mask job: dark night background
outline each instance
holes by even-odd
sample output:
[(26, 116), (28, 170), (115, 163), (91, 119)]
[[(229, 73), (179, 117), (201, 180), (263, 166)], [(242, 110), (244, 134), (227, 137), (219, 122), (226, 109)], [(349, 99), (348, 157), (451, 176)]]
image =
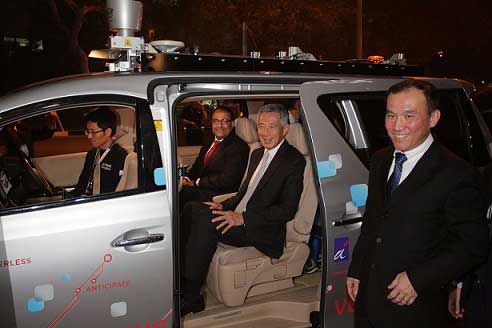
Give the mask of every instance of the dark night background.
[[(184, 41), (187, 47), (199, 46), (202, 53), (216, 52), (227, 54), (241, 54), (241, 22), (247, 22), (249, 29), (247, 49), (261, 51), (262, 56), (273, 56), (280, 50), (286, 50), (289, 45), (297, 45), (303, 50), (325, 60), (343, 60), (355, 58), (356, 0), (234, 0), (144, 0), (144, 17), (141, 35), (147, 36), (150, 28), (155, 31), (155, 39), (168, 39)], [(364, 0), (363, 15), (363, 26), (364, 30), (363, 51), (364, 56), (378, 54), (388, 58), (395, 52), (404, 52), (409, 63), (426, 66), (426, 74), (469, 79), (480, 85), (481, 81), (489, 81), (492, 74), (492, 37), (492, 0), (416, 0), (410, 1)], [(0, 6), (0, 55), (4, 73), (0, 87), (0, 93), (27, 83), (79, 72), (104, 70), (102, 63), (92, 59), (87, 62), (86, 55), (92, 49), (104, 48), (109, 34), (102, 0), (28, 0), (8, 1), (4, 0)], [(11, 38), (25, 38), (31, 43), (21, 46)], [(444, 52), (442, 58), (436, 54), (440, 51)], [(42, 40), (42, 50), (38, 45)]]
[[(355, 58), (356, 0), (141, 0), (144, 4), (144, 17), (141, 35), (147, 36), (150, 29), (155, 31), (154, 39), (167, 39), (184, 41), (187, 47), (199, 46), (202, 53), (218, 52), (225, 54), (241, 54), (241, 23), (246, 22), (249, 28), (248, 40), (248, 50), (261, 51), (262, 56), (273, 56), (280, 50), (286, 50), (288, 46), (295, 45), (323, 60), (343, 60)], [(479, 86), (492, 80), (492, 0), (364, 0), (363, 15), (363, 53), (365, 57), (369, 55), (382, 55), (388, 58), (395, 52), (404, 52), (409, 63), (425, 66), (427, 75), (456, 77), (472, 80)], [(90, 50), (105, 48), (109, 33), (103, 0), (2, 0), (0, 6), (0, 56), (2, 68), (0, 95), (25, 84), (65, 75), (91, 71), (104, 70), (104, 64), (86, 57)]]

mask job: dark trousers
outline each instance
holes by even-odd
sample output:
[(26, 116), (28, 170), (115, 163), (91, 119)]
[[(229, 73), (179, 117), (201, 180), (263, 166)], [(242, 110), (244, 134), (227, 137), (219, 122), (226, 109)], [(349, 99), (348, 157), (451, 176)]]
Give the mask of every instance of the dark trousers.
[[(194, 186), (184, 186), (179, 194), (179, 205), (180, 217), (181, 217), (179, 226), (180, 234), (180, 244), (181, 252), (183, 252), (186, 246), (187, 241), (190, 233), (190, 220), (184, 217), (184, 206), (188, 203), (193, 201), (198, 202), (212, 201), (212, 198), (217, 194), (210, 190), (202, 189), (198, 187)], [(188, 221), (188, 223), (184, 224), (185, 221)]]
[(354, 328), (375, 328), (375, 326), (369, 319), (367, 311), (367, 298), (366, 291), (363, 290), (362, 291), (359, 284), (359, 290), (356, 301), (354, 307), (355, 307), (354, 320)]
[(200, 291), (206, 279), (211, 261), (216, 250), (218, 241), (226, 244), (238, 247), (242, 247), (250, 245), (246, 237), (245, 228), (242, 226), (234, 227), (223, 234), (215, 228), (221, 222), (213, 223), (211, 221), (214, 216), (207, 206), (199, 202), (189, 202), (185, 205), (181, 224), (189, 226), (189, 233), (183, 254), (182, 262), (184, 266), (182, 277), (183, 289), (183, 295), (185, 300), (192, 301), (196, 299), (200, 296)]
[(470, 289), (468, 293), (466, 292), (465, 287), (462, 291), (462, 297), (466, 299), (466, 304), (464, 305), (465, 311), (465, 328), (486, 327), (490, 327), (490, 323), (487, 322), (489, 317), (491, 314), (487, 312), (487, 298), (485, 293), (486, 289), (481, 280), (475, 278), (469, 282), (471, 284)]
[(191, 201), (198, 201), (202, 202), (207, 201), (212, 201), (212, 198), (218, 194), (210, 190), (205, 189), (195, 186), (183, 186), (183, 187), (179, 194), (179, 207), (181, 211), (187, 203)]
[(367, 317), (363, 316), (355, 316), (354, 319), (354, 327), (357, 328), (375, 328), (375, 326), (371, 323)]

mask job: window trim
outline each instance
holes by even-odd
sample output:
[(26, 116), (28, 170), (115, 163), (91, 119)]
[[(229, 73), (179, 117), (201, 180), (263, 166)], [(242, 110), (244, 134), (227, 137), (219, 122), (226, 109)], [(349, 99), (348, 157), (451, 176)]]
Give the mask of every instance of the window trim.
[[(463, 89), (449, 88), (438, 89), (439, 94), (447, 94), (451, 100), (452, 100), (456, 110), (456, 114), (459, 120), (459, 124), (464, 138), (464, 150), (467, 157), (462, 159), (475, 166), (475, 160), (472, 147), (473, 140), (471, 139), (472, 135), (470, 132), (470, 122), (463, 106), (465, 99), (461, 93)], [(329, 94), (329, 97), (334, 101), (342, 104), (347, 101), (351, 104), (356, 115), (358, 124), (362, 133), (362, 138), (367, 146), (366, 150), (370, 152), (371, 143), (370, 144), (366, 127), (360, 116), (360, 111), (355, 100), (363, 98), (378, 98), (384, 95), (383, 99), (385, 99), (385, 92), (362, 92), (353, 92)], [(345, 139), (347, 143), (351, 146), (354, 151), (357, 149), (365, 149), (363, 148), (356, 148), (356, 145), (352, 145), (352, 137), (349, 130), (349, 139)], [(346, 115), (347, 108), (343, 106), (342, 106)], [(475, 115), (474, 113), (470, 113), (470, 115)], [(483, 131), (479, 132), (483, 135)], [(365, 163), (366, 167), (369, 163)], [(368, 160), (370, 161), (370, 156)]]
[[(146, 116), (150, 116), (150, 120), (153, 124), (152, 116), (148, 103), (143, 99), (130, 96), (120, 95), (105, 94), (103, 95), (94, 95), (72, 96), (49, 100), (31, 104), (13, 109), (0, 115), (1, 122), (0, 127), (10, 124), (20, 119), (55, 111), (64, 110), (76, 107), (104, 105), (115, 106), (113, 105), (132, 107), (135, 111), (136, 137), (136, 143), (142, 145), (142, 130), (147, 132), (147, 139), (149, 133), (148, 129), (142, 129), (141, 120), (148, 123), (148, 119)], [(144, 176), (145, 168), (149, 165), (148, 160), (149, 154), (148, 147), (136, 147), (135, 151), (139, 162), (138, 167), (139, 187), (134, 189), (95, 195), (87, 197), (77, 197), (52, 201), (44, 203), (28, 204), (15, 207), (0, 209), (0, 215), (4, 216), (48, 209), (92, 202), (128, 196), (166, 189), (166, 186), (150, 186), (149, 178)], [(157, 136), (155, 136), (155, 142), (157, 142)], [(142, 120), (141, 116), (145, 116)]]

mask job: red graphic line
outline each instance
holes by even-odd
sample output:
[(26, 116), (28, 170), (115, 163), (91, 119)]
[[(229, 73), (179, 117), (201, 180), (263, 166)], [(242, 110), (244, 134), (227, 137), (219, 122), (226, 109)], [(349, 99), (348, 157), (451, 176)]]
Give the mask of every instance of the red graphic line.
[(333, 276), (337, 276), (344, 275), (348, 273), (348, 269), (344, 269), (344, 270), (337, 271), (332, 273)]
[(78, 293), (70, 302), (66, 308), (59, 314), (58, 315), (48, 326), (48, 328), (50, 328), (55, 327), (55, 326), (63, 317), (68, 311), (70, 311), (75, 304), (79, 302), (80, 296)]
[(78, 288), (81, 289), (92, 279), (97, 279), (100, 275), (100, 273), (97, 277), (93, 278), (92, 278), (94, 274), (98, 271), (104, 266), (104, 261), (103, 263), (99, 265), (96, 269)]
[(161, 321), (165, 321), (165, 320), (172, 312), (172, 308), (170, 309), (169, 310), (161, 319)]
[(93, 283), (95, 283), (99, 277), (103, 274), (104, 270), (104, 264), (111, 262), (112, 258), (111, 254), (105, 254), (103, 259), (103, 263), (100, 264), (89, 276), (75, 291), (75, 295), (66, 307), (56, 316), (54, 320), (52, 320), (48, 326), (48, 328), (52, 328), (56, 326), (61, 319), (77, 304), (80, 299), (80, 294), (86, 284), (90, 281)]
[(101, 270), (100, 270), (99, 274), (95, 277), (93, 278), (96, 280), (103, 274), (104, 270), (104, 265), (103, 263), (100, 267)]

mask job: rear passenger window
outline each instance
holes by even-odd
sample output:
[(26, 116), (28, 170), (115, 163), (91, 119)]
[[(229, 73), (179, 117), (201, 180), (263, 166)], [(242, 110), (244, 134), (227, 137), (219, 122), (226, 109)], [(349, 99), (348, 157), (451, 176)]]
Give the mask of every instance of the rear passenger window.
[(357, 98), (354, 100), (355, 106), (362, 124), (368, 143), (368, 148), (370, 156), (378, 150), (391, 144), (391, 140), (387, 134), (385, 127), (386, 104), (384, 95), (380, 95), (378, 96)]
[(442, 91), (440, 94), (439, 108), (441, 112), (441, 116), (439, 122), (433, 129), (433, 134), (435, 138), (443, 144), (450, 150), (464, 159), (469, 161), (471, 160), (469, 150), (466, 143), (466, 138), (464, 129), (465, 123), (460, 111), (460, 107), (454, 92)]
[(457, 95), (459, 103), (463, 113), (465, 113), (466, 120), (469, 125), (469, 136), (472, 159), (473, 164), (478, 167), (486, 166), (489, 162), (490, 158), (484, 137), (484, 133), (487, 133), (485, 126), (481, 126), (478, 120), (480, 116), (479, 112), (474, 111), (471, 105), (463, 91), (460, 91), (458, 95)]
[(188, 102), (181, 103), (177, 106), (176, 111), (177, 120), (178, 142), (178, 146), (201, 146), (205, 140), (211, 140), (212, 137), (210, 119), (212, 110), (215, 108), (215, 104), (210, 105), (206, 102), (196, 101)]
[(347, 140), (349, 136), (348, 134), (346, 118), (343, 111), (341, 102), (329, 97), (320, 97), (318, 100), (318, 104), (330, 121), (335, 127), (340, 134)]
[[(385, 128), (386, 98), (385, 93), (366, 95), (357, 94), (349, 95), (343, 95), (332, 97), (319, 97), (318, 102), (324, 113), (339, 130), (346, 140), (354, 149), (360, 160), (368, 167), (370, 156), (379, 150), (392, 144)], [(439, 107), (441, 114), (439, 122), (432, 130), (433, 136), (455, 154), (478, 166), (482, 166), (489, 161), (482, 133), (475, 116), (464, 96), (455, 90), (442, 90), (440, 94), (440, 100)], [(350, 131), (339, 129), (341, 118), (345, 117), (341, 105), (345, 102), (350, 102), (356, 111), (367, 146), (367, 154), (356, 148), (350, 135)]]

